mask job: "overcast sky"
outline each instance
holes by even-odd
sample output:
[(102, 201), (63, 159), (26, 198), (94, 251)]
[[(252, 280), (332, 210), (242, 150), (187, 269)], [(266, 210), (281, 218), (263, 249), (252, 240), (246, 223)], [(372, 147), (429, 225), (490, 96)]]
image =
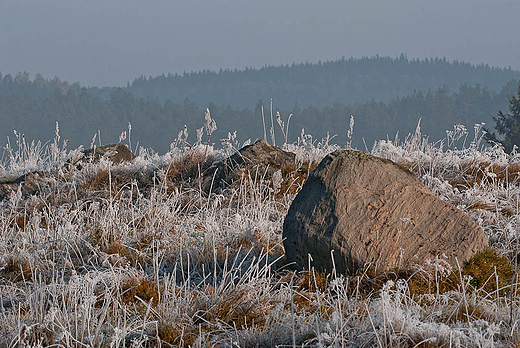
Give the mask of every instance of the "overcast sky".
[(342, 57), (382, 55), (396, 56), (403, 52), (410, 58), (439, 57), (520, 69), (520, 0), (514, 0), (313, 0), (188, 0), (0, 0), (0, 71), (4, 74), (27, 70), (32, 75), (41, 73), (48, 78), (57, 77), (72, 82), (78, 81), (84, 86), (124, 85), (136, 77), (205, 69), (257, 67), (297, 62), (334, 60)]

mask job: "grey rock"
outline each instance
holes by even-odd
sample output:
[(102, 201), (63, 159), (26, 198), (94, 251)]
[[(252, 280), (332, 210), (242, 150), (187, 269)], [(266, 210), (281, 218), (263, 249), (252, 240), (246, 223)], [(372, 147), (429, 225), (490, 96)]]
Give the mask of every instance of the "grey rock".
[(404, 270), (440, 256), (455, 267), (457, 259), (461, 266), (477, 253), (488, 247), (488, 239), (476, 222), (454, 206), (437, 198), (410, 172), (392, 161), (375, 157), (363, 152), (350, 150), (339, 150), (327, 155), (310, 175), (302, 189), (295, 198), (285, 219), (283, 228), (284, 246), (288, 262), (295, 264), (298, 269), (308, 266), (308, 255), (312, 255), (312, 265), (320, 270), (329, 272), (333, 270), (332, 253), (337, 272), (353, 273), (371, 263), (372, 272), (379, 273), (392, 270)]

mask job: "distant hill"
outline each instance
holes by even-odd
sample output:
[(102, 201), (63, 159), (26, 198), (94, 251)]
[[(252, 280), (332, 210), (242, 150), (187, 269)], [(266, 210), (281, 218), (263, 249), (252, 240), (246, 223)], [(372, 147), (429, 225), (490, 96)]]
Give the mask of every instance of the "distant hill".
[[(513, 79), (520, 79), (520, 71), (466, 63), (441, 59), (409, 60), (404, 54), (397, 58), (375, 56), (370, 58), (344, 58), (333, 61), (276, 66), (269, 66), (259, 69), (248, 68), (244, 70), (201, 71), (182, 74), (171, 74), (152, 77), (141, 77), (134, 80), (126, 89), (135, 96), (157, 98), (162, 101), (182, 102), (186, 97), (200, 107), (205, 107), (211, 102), (221, 106), (231, 105), (236, 108), (253, 108), (259, 99), (266, 100), (274, 98), (276, 106), (282, 109), (290, 109), (297, 105), (301, 107), (312, 105), (318, 107), (330, 106), (336, 103), (347, 105), (363, 103), (373, 100), (380, 102), (388, 102), (394, 98), (407, 96), (419, 91), (425, 92), (446, 86), (450, 91), (457, 91), (462, 84), (475, 85), (479, 84), (494, 92), (499, 92), (506, 83)], [(110, 89), (91, 91), (106, 96)]]

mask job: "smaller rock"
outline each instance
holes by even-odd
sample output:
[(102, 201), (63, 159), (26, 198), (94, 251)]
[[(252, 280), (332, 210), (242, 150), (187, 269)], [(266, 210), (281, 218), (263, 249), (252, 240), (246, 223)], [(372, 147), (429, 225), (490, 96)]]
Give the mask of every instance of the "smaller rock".
[(11, 181), (2, 183), (0, 185), (0, 201), (1, 201), (9, 197), (11, 193), (16, 192), (21, 184), (22, 197), (25, 197), (33, 195), (40, 191), (41, 185), (44, 178), (48, 177), (48, 174), (41, 172), (29, 172)]
[(294, 164), (296, 154), (285, 151), (273, 145), (262, 139), (257, 141), (253, 144), (244, 147), (236, 153), (228, 158), (213, 165), (207, 172), (205, 176), (203, 187), (207, 191), (211, 185), (213, 189), (223, 188), (239, 178), (238, 174), (243, 169), (253, 170), (260, 169), (262, 174), (266, 169), (269, 176), (277, 170), (282, 169), (291, 164)]
[(255, 142), (254, 144), (246, 146), (239, 150), (239, 152), (230, 157), (226, 162), (232, 166), (243, 165), (250, 166), (254, 166), (259, 164), (268, 165), (273, 168), (280, 169), (294, 162), (295, 160), (295, 154), (290, 152), (285, 151), (280, 148), (273, 145), (262, 139)]
[(116, 165), (125, 162), (131, 162), (136, 156), (130, 151), (126, 145), (122, 144), (112, 144), (85, 150), (83, 153), (86, 159), (90, 159), (94, 162), (98, 162), (101, 157), (105, 156), (109, 158), (111, 162)]

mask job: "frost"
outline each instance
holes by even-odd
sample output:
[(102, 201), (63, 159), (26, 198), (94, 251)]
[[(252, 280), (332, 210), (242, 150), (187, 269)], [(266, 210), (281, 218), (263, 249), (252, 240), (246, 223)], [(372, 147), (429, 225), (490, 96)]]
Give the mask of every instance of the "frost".
[[(152, 346), (151, 338), (178, 337), (171, 345), (228, 346), (293, 346), (315, 346), (348, 347), (388, 346), (503, 347), (519, 341), (519, 297), (470, 287), (474, 280), (468, 276), (457, 276), (452, 289), (437, 292), (435, 281), (448, 279), (454, 270), (442, 257), (433, 258), (413, 267), (415, 274), (434, 279), (430, 291), (418, 294), (410, 277), (369, 278), (368, 272), (354, 275), (322, 275), (315, 270), (293, 274), (283, 264), (282, 234), (284, 218), (295, 194), (279, 192), (287, 177), (285, 171), (277, 170), (270, 176), (263, 173), (242, 173), (239, 180), (219, 193), (202, 190), (198, 175), (179, 182), (176, 176), (190, 158), (221, 160), (239, 150), (238, 135), (231, 130), (219, 149), (211, 143), (210, 135), (217, 129), (208, 109), (194, 144), (188, 144), (188, 128), (181, 129), (167, 153), (162, 154), (140, 147), (133, 162), (116, 166), (106, 160), (63, 169), (81, 158), (81, 149), (69, 150), (56, 129), (55, 141), (46, 147), (39, 143), (26, 144), (23, 134), (16, 132), (14, 141), (5, 146), (5, 156), (0, 165), (0, 176), (5, 183), (33, 170), (47, 173), (37, 194), (27, 195), (20, 184), (4, 198), (0, 220), (0, 270), (3, 282), (0, 286), (0, 346), (30, 345), (35, 346)], [(443, 141), (433, 143), (422, 134), (419, 122), (415, 132), (402, 140), (383, 140), (375, 143), (370, 153), (400, 163), (411, 171), (437, 196), (469, 214), (483, 228), (495, 250), (513, 260), (518, 249), (520, 190), (517, 166), (520, 162), (516, 148), (508, 155), (499, 144), (485, 148), (482, 143), (482, 124), (475, 124), (473, 136), (463, 125), (456, 125)], [(330, 134), (316, 138), (302, 130), (296, 143), (282, 145), (285, 150), (294, 152), (298, 163), (317, 163), (329, 153), (341, 148)], [(290, 115), (285, 123), (277, 112), (276, 121), (287, 138)], [(46, 332), (55, 333), (48, 342), (31, 342), (30, 337), (46, 338)], [(119, 141), (130, 140), (130, 125), (127, 133), (123, 132)], [(517, 287), (518, 279), (507, 279), (507, 283)], [(412, 223), (407, 216), (401, 216), (403, 224)], [(348, 134), (352, 137), (353, 119)]]

